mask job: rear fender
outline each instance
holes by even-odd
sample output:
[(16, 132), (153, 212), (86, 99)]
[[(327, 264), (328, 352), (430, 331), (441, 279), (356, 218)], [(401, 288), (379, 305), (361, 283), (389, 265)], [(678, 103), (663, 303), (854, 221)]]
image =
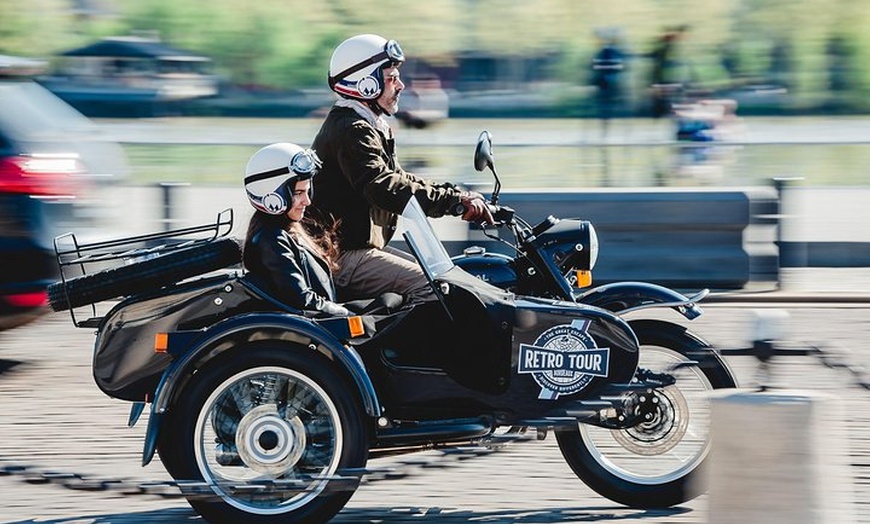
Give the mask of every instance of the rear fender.
[[(239, 344), (235, 342), (224, 343), (235, 339), (245, 341), (254, 333), (267, 335), (271, 332), (297, 335), (306, 342), (305, 346), (308, 350), (317, 351), (326, 357), (351, 379), (358, 389), (366, 414), (372, 417), (380, 416), (382, 409), (373, 384), (365, 369), (361, 357), (350, 347), (343, 344), (327, 329), (315, 322), (302, 317), (276, 313), (253, 313), (235, 317), (214, 325), (203, 332), (183, 332), (170, 334), (170, 351), (178, 356), (164, 372), (156, 389), (146, 431), (142, 465), (147, 465), (153, 458), (160, 430), (160, 424), (174, 397), (181, 389), (193, 370), (219, 355), (236, 349)], [(173, 340), (180, 341), (174, 348)]]
[(701, 315), (704, 311), (696, 304), (709, 294), (709, 289), (704, 289), (689, 297), (668, 288), (654, 284), (639, 282), (619, 282), (595, 287), (575, 297), (577, 302), (603, 308), (618, 314), (623, 314), (647, 308), (666, 307), (672, 308), (691, 321)]

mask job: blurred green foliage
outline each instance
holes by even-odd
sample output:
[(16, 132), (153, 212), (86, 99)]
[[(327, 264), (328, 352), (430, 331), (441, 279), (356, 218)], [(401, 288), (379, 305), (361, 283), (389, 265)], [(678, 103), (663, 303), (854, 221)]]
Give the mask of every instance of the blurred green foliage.
[(398, 39), (411, 59), (423, 59), (441, 66), (452, 66), (461, 52), (472, 52), (503, 57), (554, 57), (540, 80), (586, 85), (590, 60), (599, 45), (595, 31), (603, 27), (619, 28), (623, 46), (638, 59), (629, 63), (631, 84), (642, 89), (650, 62), (643, 59), (663, 30), (679, 24), (690, 27), (679, 49), (691, 79), (704, 86), (715, 87), (728, 84), (778, 81), (787, 86), (796, 107), (864, 111), (870, 109), (870, 13), (865, 0), (708, 0), (701, 2), (690, 0), (539, 0), (535, 2), (517, 2), (513, 0), (433, 0), (425, 3), (412, 0), (324, 0), (318, 3), (295, 0), (209, 0), (102, 0), (98, 1), (46, 0), (0, 0), (0, 53), (49, 57), (72, 46), (84, 45), (98, 37), (154, 30), (167, 43), (212, 57), (219, 73), (233, 84), (279, 90), (324, 86), (329, 57), (334, 46), (346, 37), (365, 31)]

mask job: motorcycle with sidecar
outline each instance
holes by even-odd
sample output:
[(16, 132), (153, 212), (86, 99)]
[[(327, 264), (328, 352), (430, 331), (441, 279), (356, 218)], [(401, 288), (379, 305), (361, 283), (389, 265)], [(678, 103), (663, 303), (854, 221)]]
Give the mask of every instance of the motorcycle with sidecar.
[[(527, 228), (541, 244), (541, 251), (519, 262), (498, 266), (534, 278), (500, 287), (475, 276), (450, 258), (415, 199), (410, 199), (399, 223), (403, 238), (429, 280), (437, 300), (408, 306), (381, 305), (348, 317), (324, 317), (284, 305), (237, 265), (241, 258), (238, 243), (227, 235), (232, 228), (232, 210), (219, 214), (214, 224), (87, 244), (68, 234), (54, 240), (63, 279), (48, 288), (53, 309), (70, 311), (75, 326), (97, 328), (92, 369), (97, 386), (110, 397), (131, 402), (131, 427), (148, 406), (142, 462), (146, 466), (157, 452), (173, 479), (202, 483), (209, 489), (187, 498), (195, 510), (211, 523), (325, 522), (342, 509), (357, 488), (368, 461), (385, 455), (490, 442), (504, 431), (553, 430), (563, 457), (582, 481), (604, 497), (632, 507), (657, 508), (680, 504), (703, 492), (701, 472), (710, 446), (708, 392), (735, 386), (735, 379), (718, 354), (704, 341), (680, 325), (659, 320), (627, 320), (621, 315), (647, 307), (672, 307), (691, 319), (700, 314), (697, 300), (657, 286), (637, 283), (599, 287), (580, 294), (569, 288), (560, 264), (568, 264), (575, 275), (594, 265), (594, 228), (585, 245), (573, 240), (568, 255), (546, 238), (559, 236), (567, 221)], [(515, 213), (492, 202), (497, 220), (523, 230)], [(478, 144), (479, 159), (487, 157), (490, 145), (485, 136)], [(550, 268), (548, 288), (541, 287), (540, 273)]]

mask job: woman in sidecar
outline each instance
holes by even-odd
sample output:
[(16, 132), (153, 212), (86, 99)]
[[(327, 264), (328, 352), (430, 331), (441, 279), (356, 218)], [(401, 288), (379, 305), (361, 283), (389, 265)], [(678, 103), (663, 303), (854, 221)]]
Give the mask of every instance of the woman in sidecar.
[(347, 316), (349, 312), (347, 308), (335, 302), (335, 289), (330, 271), (335, 263), (331, 251), (333, 244), (328, 237), (313, 238), (302, 223), (313, 189), (313, 179), (321, 163), (315, 152), (290, 143), (276, 143), (258, 150), (248, 162), (244, 179), (246, 194), (255, 211), (250, 220), (243, 250), (245, 266), (251, 278), (261, 282), (266, 290), (280, 300), (296, 308), (317, 311), (327, 315)]

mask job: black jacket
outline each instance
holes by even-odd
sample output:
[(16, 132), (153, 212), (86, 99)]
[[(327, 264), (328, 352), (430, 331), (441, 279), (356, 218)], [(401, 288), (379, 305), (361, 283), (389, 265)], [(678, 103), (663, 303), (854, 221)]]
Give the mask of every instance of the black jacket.
[(298, 240), (285, 229), (286, 223), (277, 218), (270, 217), (261, 220), (260, 228), (248, 240), (244, 248), (244, 266), (274, 297), (291, 306), (301, 309), (321, 312), (330, 315), (348, 315), (348, 310), (335, 302), (335, 289), (327, 263), (303, 243)]
[(427, 216), (439, 217), (460, 202), (460, 190), (449, 183), (436, 184), (404, 171), (396, 159), (394, 138), (386, 136), (351, 108), (334, 106), (330, 111), (312, 145), (323, 164), (317, 175), (311, 209), (317, 221), (324, 224), (332, 224), (337, 218), (340, 222), (337, 232), (341, 250), (347, 250), (371, 247), (382, 248), (387, 244), (395, 231), (398, 216), (403, 210), (411, 195), (415, 195)]

